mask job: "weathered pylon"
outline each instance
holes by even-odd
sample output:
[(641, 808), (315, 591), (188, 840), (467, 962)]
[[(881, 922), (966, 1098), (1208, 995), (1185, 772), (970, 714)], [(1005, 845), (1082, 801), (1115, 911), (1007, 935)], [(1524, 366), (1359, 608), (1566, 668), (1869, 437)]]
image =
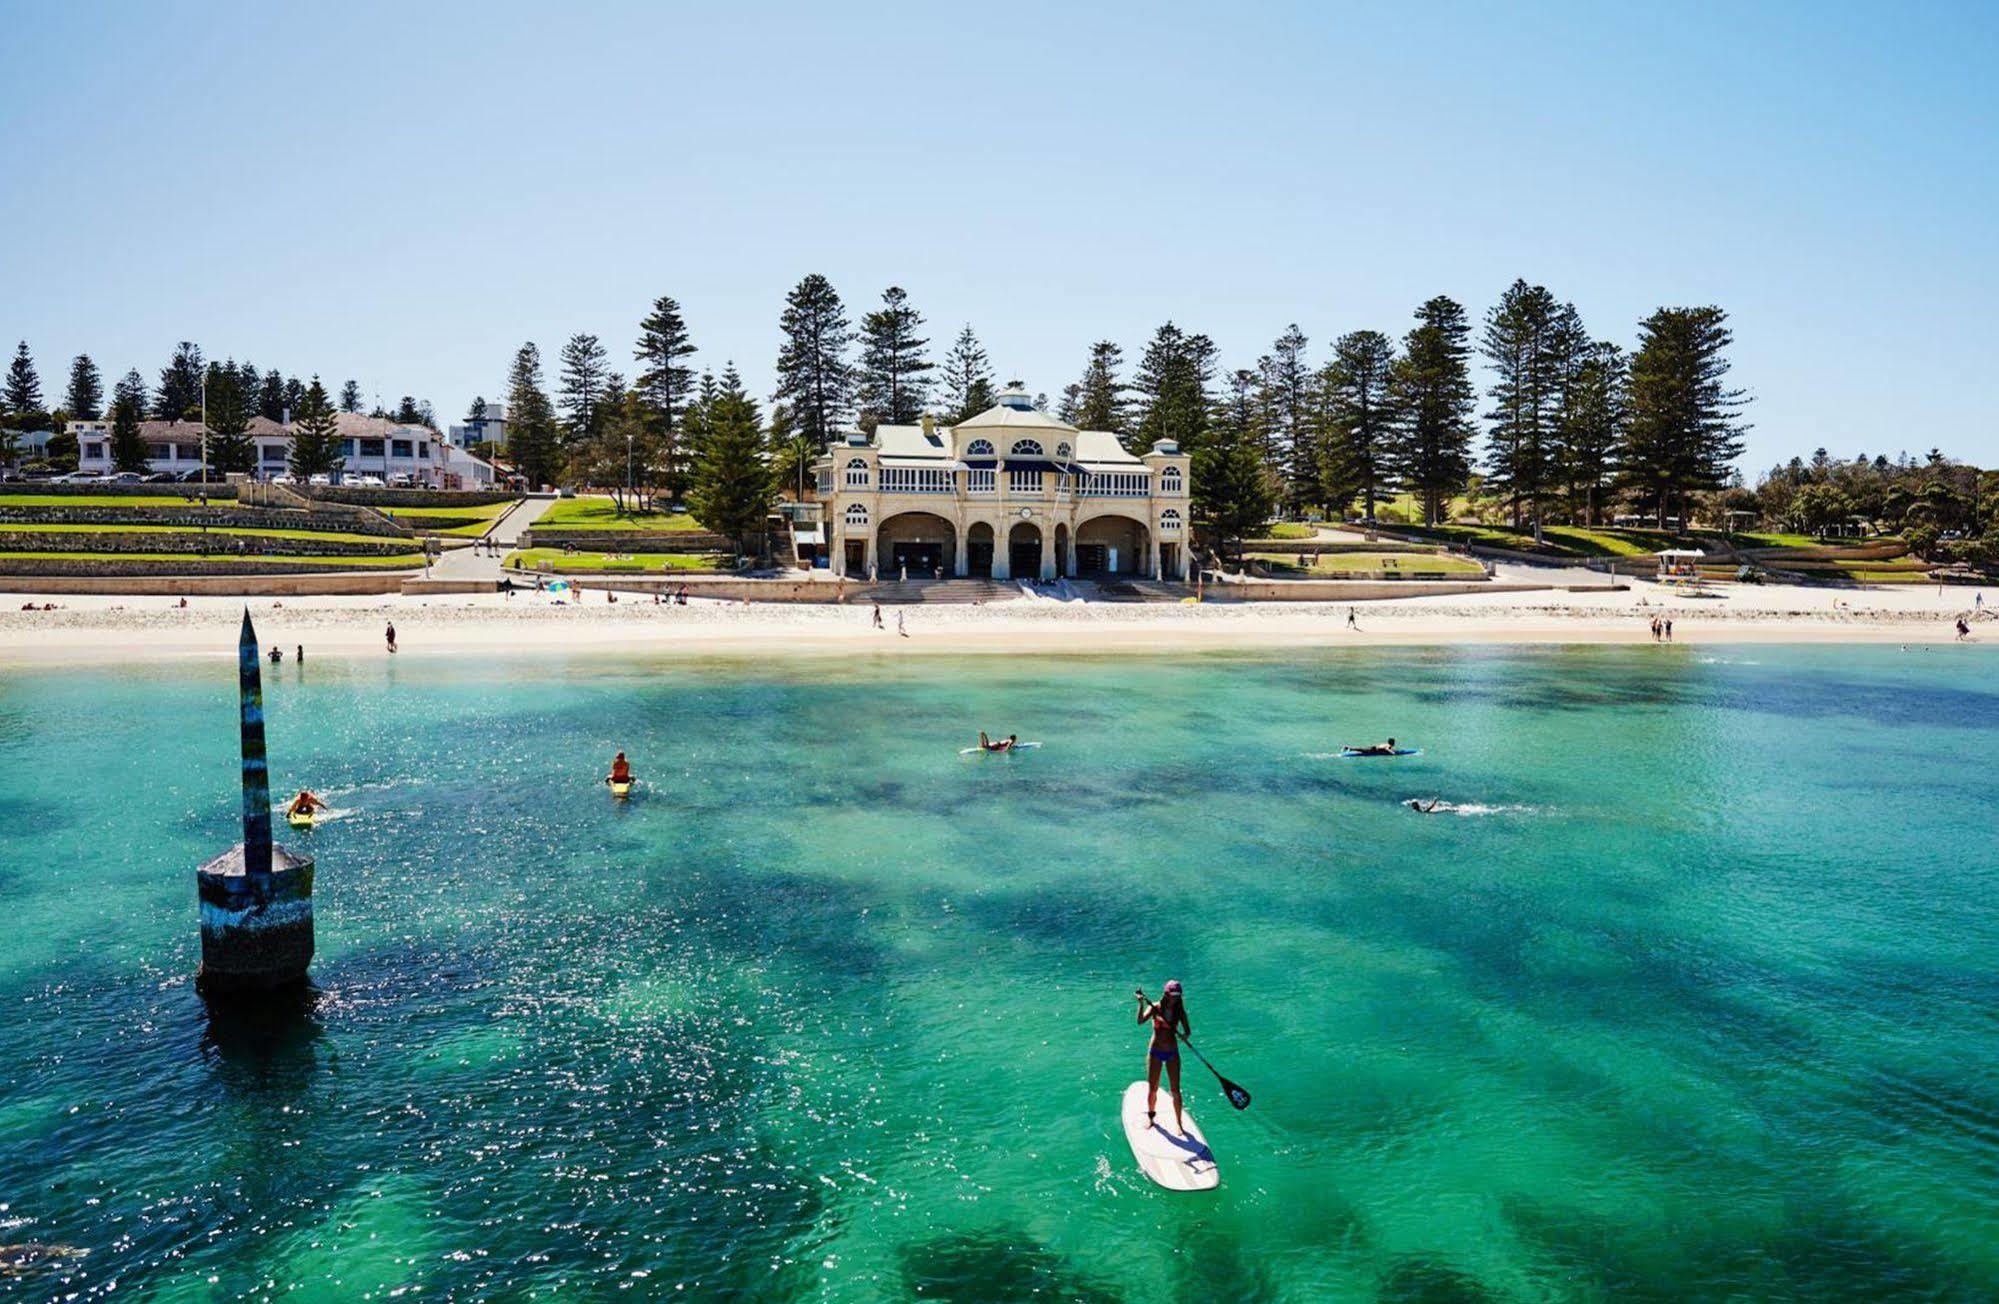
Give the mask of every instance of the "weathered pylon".
[(266, 760), (258, 642), (246, 607), (239, 642), (241, 769), (244, 841), (198, 868), (202, 956), (198, 981), (204, 992), (221, 993), (271, 990), (303, 982), (314, 952), (313, 893), (314, 861), (273, 845), (269, 778)]

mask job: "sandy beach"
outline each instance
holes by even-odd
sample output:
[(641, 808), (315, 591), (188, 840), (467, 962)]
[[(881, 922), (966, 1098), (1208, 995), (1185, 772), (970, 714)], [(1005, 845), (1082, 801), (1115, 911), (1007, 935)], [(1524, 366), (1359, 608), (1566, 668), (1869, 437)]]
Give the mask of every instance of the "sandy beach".
[[(1025, 598), (976, 606), (884, 606), (885, 629), (874, 629), (868, 604), (805, 606), (694, 600), (679, 608), (628, 594), (613, 605), (593, 590), (576, 606), (527, 595), (258, 597), (248, 603), (265, 644), (304, 645), (309, 656), (385, 655), (384, 625), (395, 622), (401, 656), (647, 653), (790, 655), (856, 653), (1076, 653), (1329, 646), (1650, 642), (1652, 616), (1670, 618), (1676, 643), (1952, 643), (1956, 617), (1973, 618), (1974, 639), (1992, 629), (1987, 611), (1974, 614), (1975, 591), (1964, 588), (1841, 590), (1780, 586), (1732, 587), (1711, 598), (1683, 597), (1642, 581), (1623, 591), (1470, 594), (1356, 603), (1103, 604)], [(139, 597), (13, 594), (0, 614), (0, 664), (130, 663), (231, 655), (244, 599)], [(55, 611), (19, 609), (54, 602)]]

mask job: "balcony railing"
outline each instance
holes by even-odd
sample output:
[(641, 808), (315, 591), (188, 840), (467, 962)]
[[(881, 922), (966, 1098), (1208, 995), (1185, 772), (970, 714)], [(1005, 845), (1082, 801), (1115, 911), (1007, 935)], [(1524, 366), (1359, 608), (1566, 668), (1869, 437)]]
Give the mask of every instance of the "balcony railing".
[(948, 494), (954, 491), (951, 472), (943, 469), (896, 467), (885, 467), (880, 469), (881, 491), (887, 493), (937, 493)]
[(983, 495), (996, 493), (996, 472), (990, 469), (980, 470), (975, 469), (967, 471), (967, 493)]
[(1151, 493), (1149, 473), (1093, 473), (1085, 476), (1078, 491), (1081, 496), (1102, 497), (1147, 497)]

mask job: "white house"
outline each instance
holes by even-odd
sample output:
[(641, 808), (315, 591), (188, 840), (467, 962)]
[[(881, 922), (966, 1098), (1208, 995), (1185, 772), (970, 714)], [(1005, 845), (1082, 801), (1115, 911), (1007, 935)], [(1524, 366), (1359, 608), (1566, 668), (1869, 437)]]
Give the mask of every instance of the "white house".
[(448, 427), (448, 443), (459, 448), (469, 448), (479, 443), (489, 442), (502, 449), (506, 444), (505, 405), (498, 403), (487, 403), (484, 418), (476, 421), (469, 419), (463, 424), (453, 424)]
[(918, 426), (878, 426), (872, 436), (855, 432), (814, 463), (819, 499), (826, 504), (832, 566), (854, 576), (982, 576), (1049, 580), (1069, 576), (1132, 576), (1185, 579), (1189, 572), (1190, 458), (1168, 440), (1140, 456), (1127, 451), (1112, 432), (1079, 430), (1034, 407), (1030, 396), (1016, 385), (1002, 393), (996, 406), (950, 428), (927, 418)]
[[(386, 480), (403, 475), (422, 485), (439, 484), (443, 442), (429, 428), (356, 414), (336, 413), (345, 477), (372, 475)], [(198, 422), (147, 421), (140, 423), (141, 437), (148, 446), (148, 466), (155, 472), (183, 473), (201, 467), (203, 426)], [(249, 420), (247, 432), (255, 447), (254, 473), (265, 480), (287, 471), (292, 429), (258, 415)], [(91, 421), (71, 421), (67, 428), (79, 441), (79, 471), (105, 473), (112, 470), (110, 419)]]

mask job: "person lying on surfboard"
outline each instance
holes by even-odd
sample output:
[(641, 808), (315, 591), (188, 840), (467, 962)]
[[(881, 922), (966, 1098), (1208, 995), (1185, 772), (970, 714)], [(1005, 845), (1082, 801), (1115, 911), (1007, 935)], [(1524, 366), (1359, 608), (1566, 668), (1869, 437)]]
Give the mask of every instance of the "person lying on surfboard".
[(1152, 1021), (1152, 1032), (1147, 1061), (1147, 1117), (1150, 1124), (1156, 1113), (1156, 1098), (1162, 1065), (1167, 1073), (1175, 1112), (1176, 1130), (1184, 1135), (1178, 1040), (1181, 1035), (1191, 1036), (1191, 1027), (1184, 1008), (1181, 983), (1177, 980), (1167, 980), (1159, 1003), (1151, 1003), (1142, 990), (1135, 991), (1137, 1002), (1137, 1023)]
[(624, 753), (620, 751), (616, 755), (612, 764), (610, 775), (606, 779), (606, 783), (628, 785), (634, 782), (631, 767)]
[(288, 817), (296, 815), (301, 816), (312, 815), (327, 808), (325, 803), (309, 790), (301, 789), (288, 806), (286, 812)]
[(985, 731), (981, 730), (979, 734), (978, 745), (981, 750), (991, 752), (1002, 752), (1010, 750), (1017, 744), (1017, 734), (1010, 734), (1006, 739), (995, 741), (990, 739)]
[(1359, 755), (1396, 755), (1397, 747), (1396, 739), (1390, 737), (1383, 743), (1373, 744), (1357, 747), (1349, 746), (1346, 750)]

